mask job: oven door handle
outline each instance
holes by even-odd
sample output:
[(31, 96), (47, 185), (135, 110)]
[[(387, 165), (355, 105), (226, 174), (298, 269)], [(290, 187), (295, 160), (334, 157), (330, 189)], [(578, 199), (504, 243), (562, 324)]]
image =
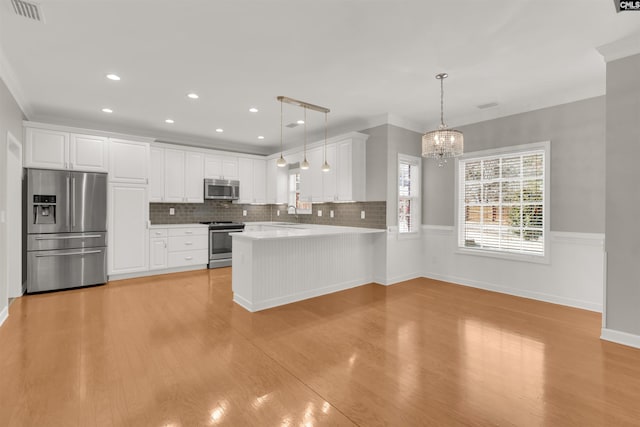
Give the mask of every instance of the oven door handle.
[(242, 230), (238, 230), (232, 229), (234, 230), (210, 230), (210, 233), (235, 233), (242, 232)]

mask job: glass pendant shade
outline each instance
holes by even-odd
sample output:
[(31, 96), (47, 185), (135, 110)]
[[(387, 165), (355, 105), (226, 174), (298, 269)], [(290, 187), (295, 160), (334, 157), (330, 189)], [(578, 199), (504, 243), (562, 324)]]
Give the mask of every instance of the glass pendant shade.
[(331, 168), (326, 159), (321, 168), (322, 172), (328, 172), (332, 169)]
[(306, 157), (307, 156), (305, 156), (303, 161), (300, 164), (300, 169), (306, 170), (310, 168), (310, 165)]
[(280, 159), (279, 157), (276, 163), (278, 167), (283, 167), (287, 166), (287, 162), (281, 154)]

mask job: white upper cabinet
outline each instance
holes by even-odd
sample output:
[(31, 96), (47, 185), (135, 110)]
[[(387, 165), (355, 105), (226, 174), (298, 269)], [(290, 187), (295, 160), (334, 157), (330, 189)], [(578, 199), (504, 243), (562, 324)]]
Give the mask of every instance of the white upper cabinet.
[(108, 139), (105, 137), (70, 133), (69, 148), (70, 169), (95, 172), (108, 172)]
[(112, 182), (117, 182), (139, 184), (147, 184), (149, 171), (149, 143), (116, 139), (110, 139), (110, 146), (109, 171), (109, 180)]
[(205, 165), (204, 178), (213, 179), (218, 179), (237, 180), (239, 176), (239, 161), (237, 157), (226, 156), (213, 155), (205, 157)]
[(26, 127), (26, 141), (24, 167), (29, 167), (53, 169), (70, 169), (82, 171), (107, 172), (108, 146), (108, 139), (104, 137), (71, 133), (53, 130)]
[(337, 157), (336, 164), (337, 201), (362, 201), (366, 200), (366, 139), (350, 138), (337, 143), (336, 152)]
[(254, 196), (253, 195), (253, 160), (245, 158), (238, 158), (239, 172), (239, 189), (240, 193), (238, 198), (237, 203), (253, 203)]
[(266, 160), (258, 159), (238, 158), (238, 165), (240, 188), (240, 194), (237, 203), (251, 203), (262, 204), (267, 203), (266, 184)]
[(68, 169), (69, 133), (39, 129), (27, 128), (26, 133), (25, 160), (25, 167), (30, 167), (54, 169)]
[[(327, 172), (322, 172), (323, 190), (323, 201), (328, 202), (332, 202), (337, 200), (336, 164), (336, 144), (331, 144), (326, 146), (326, 159), (331, 169)], [(323, 154), (323, 164), (324, 162), (324, 152)]]
[(204, 153), (169, 148), (153, 147), (151, 151), (151, 168), (149, 184), (150, 202), (183, 203), (204, 203)]
[(266, 161), (266, 202), (272, 204), (286, 204), (288, 201), (288, 167), (277, 167), (277, 159), (271, 159)]
[(164, 202), (164, 149), (156, 147), (151, 147), (150, 152), (150, 164), (149, 187), (149, 202)]
[(323, 162), (323, 150), (321, 146), (307, 151), (307, 158), (310, 164), (310, 168), (306, 171), (310, 181), (310, 185), (311, 201), (315, 203), (324, 201), (323, 196), (323, 183), (321, 167)]
[(187, 151), (185, 157), (185, 176), (184, 180), (185, 186), (185, 201), (189, 203), (204, 203), (204, 155), (201, 153)]
[(164, 202), (185, 202), (185, 152), (180, 150), (165, 149), (164, 188)]
[(266, 161), (261, 159), (253, 159), (253, 203), (260, 203), (262, 204), (267, 203), (266, 196)]

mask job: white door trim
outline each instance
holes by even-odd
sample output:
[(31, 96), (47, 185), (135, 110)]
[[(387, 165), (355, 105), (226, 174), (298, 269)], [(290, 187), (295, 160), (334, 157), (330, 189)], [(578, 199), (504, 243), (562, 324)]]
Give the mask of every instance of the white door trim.
[[(20, 187), (17, 192), (19, 199), (17, 207), (14, 200), (10, 200), (9, 195), (14, 194), (17, 190), (11, 186), (15, 184), (15, 177), (10, 175), (13, 168), (9, 167), (11, 161), (17, 157), (19, 170), (22, 171), (23, 157), (23, 144), (9, 131), (7, 131), (6, 160), (6, 186), (5, 190), (7, 197), (7, 207), (5, 223), (5, 227), (6, 245), (5, 249), (7, 264), (6, 272), (7, 294), (9, 298), (21, 297), (23, 293), (22, 272), (22, 216), (21, 212), (22, 200), (22, 193)], [(12, 266), (18, 269), (18, 275), (19, 281), (16, 283), (12, 283), (11, 276)], [(17, 229), (17, 242), (9, 236), (10, 232), (14, 233)], [(17, 213), (10, 210), (17, 208)]]

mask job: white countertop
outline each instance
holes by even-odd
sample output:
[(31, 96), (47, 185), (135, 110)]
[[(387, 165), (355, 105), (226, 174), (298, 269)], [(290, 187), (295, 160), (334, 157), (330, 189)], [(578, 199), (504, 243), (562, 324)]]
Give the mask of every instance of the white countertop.
[(245, 231), (241, 233), (234, 233), (230, 235), (235, 239), (263, 240), (268, 239), (293, 238), (323, 236), (353, 234), (369, 234), (384, 233), (385, 229), (377, 229), (354, 227), (335, 226), (323, 225), (275, 222), (249, 222), (244, 225), (260, 225), (269, 226), (269, 230), (259, 231)]
[(190, 224), (154, 224), (149, 226), (150, 229), (165, 229), (188, 228), (208, 228), (207, 224), (192, 223)]

